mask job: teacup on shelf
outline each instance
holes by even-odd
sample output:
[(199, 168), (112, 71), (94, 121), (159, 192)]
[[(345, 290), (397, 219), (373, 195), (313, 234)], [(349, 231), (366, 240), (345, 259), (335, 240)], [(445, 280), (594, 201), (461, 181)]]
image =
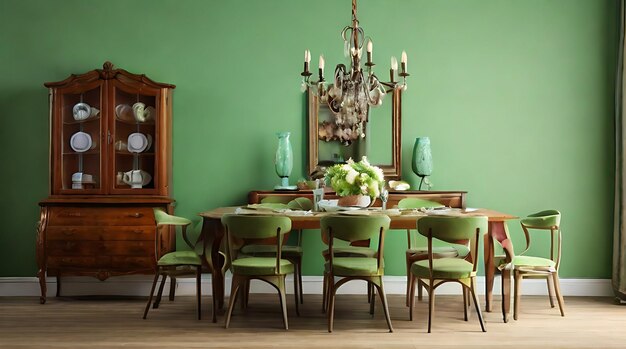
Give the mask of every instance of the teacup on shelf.
[(127, 104), (120, 104), (115, 107), (116, 117), (120, 120), (128, 122), (133, 122), (135, 121), (132, 108)]
[(83, 102), (75, 104), (72, 110), (73, 112), (73, 116), (76, 121), (82, 121), (88, 119), (88, 118), (97, 116), (100, 112), (99, 109), (90, 106), (86, 103), (81, 103)]

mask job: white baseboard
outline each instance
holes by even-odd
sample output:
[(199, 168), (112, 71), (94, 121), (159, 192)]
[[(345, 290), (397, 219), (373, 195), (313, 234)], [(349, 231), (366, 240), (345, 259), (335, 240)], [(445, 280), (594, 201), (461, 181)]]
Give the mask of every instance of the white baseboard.
[[(76, 296), (93, 295), (148, 296), (153, 276), (121, 276), (102, 281), (89, 277), (63, 277), (61, 295), (66, 296)], [(561, 279), (561, 289), (564, 296), (613, 296), (612, 288), (610, 279)], [(38, 279), (34, 277), (6, 277), (0, 279), (0, 296), (40, 296), (40, 289)], [(406, 276), (384, 276), (384, 283), (386, 294), (406, 294)], [(527, 279), (522, 282), (522, 295), (547, 295), (546, 281), (539, 279)], [(303, 293), (308, 294), (321, 294), (322, 286), (322, 276), (303, 276)], [(366, 294), (366, 288), (364, 282), (357, 281), (347, 283), (338, 290), (338, 294)], [(178, 279), (176, 295), (195, 295), (195, 279)], [(437, 290), (437, 294), (461, 294), (461, 285), (454, 283), (450, 283), (440, 286)], [(271, 293), (276, 292), (272, 287), (260, 281), (251, 282), (251, 292), (258, 293)], [(211, 292), (211, 275), (202, 275), (202, 293), (209, 296)], [(47, 296), (52, 297), (56, 295), (56, 278), (50, 277), (47, 281)], [(485, 294), (485, 282), (484, 277), (477, 277), (478, 294)], [(287, 276), (287, 293), (293, 293), (293, 277)], [(498, 276), (494, 283), (494, 295), (500, 295), (500, 279)], [(226, 276), (226, 296), (230, 291), (230, 275)], [(169, 291), (169, 279), (165, 289)]]

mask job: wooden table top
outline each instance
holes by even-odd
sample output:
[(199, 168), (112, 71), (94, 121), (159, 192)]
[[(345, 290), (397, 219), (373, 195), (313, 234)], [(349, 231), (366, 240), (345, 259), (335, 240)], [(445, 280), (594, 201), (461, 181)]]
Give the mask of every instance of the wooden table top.
[[(267, 210), (257, 210), (247, 209), (246, 206), (234, 206), (230, 207), (220, 207), (215, 209), (200, 213), (199, 216), (210, 219), (221, 219), (222, 215), (235, 213), (239, 208), (239, 213), (244, 214), (277, 215), (287, 216), (291, 219), (293, 223), (300, 223), (309, 226), (319, 226), (319, 222), (320, 218), (327, 215), (341, 213), (339, 212), (312, 212), (309, 214), (302, 214), (302, 211), (297, 211), (275, 212)], [(414, 228), (417, 219), (428, 215), (428, 213), (417, 211), (406, 211), (400, 212), (396, 210), (388, 210), (384, 212), (379, 208), (371, 208), (366, 210), (348, 211), (341, 211), (345, 214), (358, 214), (362, 212), (371, 212), (371, 214), (381, 213), (386, 214), (391, 218), (391, 228)], [(493, 210), (481, 208), (475, 209), (449, 209), (445, 211), (439, 210), (435, 210), (438, 215), (469, 216), (487, 216), (489, 221), (493, 222), (517, 219), (518, 217)]]

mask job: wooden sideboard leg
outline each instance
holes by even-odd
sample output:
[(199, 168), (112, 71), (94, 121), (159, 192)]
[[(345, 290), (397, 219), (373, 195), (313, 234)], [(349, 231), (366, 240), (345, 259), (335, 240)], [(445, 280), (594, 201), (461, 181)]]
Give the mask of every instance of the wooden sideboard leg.
[(46, 297), (47, 291), (46, 280), (45, 276), (46, 272), (45, 269), (39, 269), (38, 274), (39, 281), (41, 292), (40, 300), (40, 304), (45, 304), (46, 302)]
[(41, 305), (46, 303), (47, 288), (46, 281), (47, 265), (45, 255), (45, 248), (44, 244), (45, 238), (45, 232), (47, 225), (48, 209), (45, 207), (41, 207), (40, 212), (40, 219), (38, 223), (36, 234), (36, 258), (38, 267), (38, 271), (37, 276), (39, 280), (41, 292), (40, 301)]

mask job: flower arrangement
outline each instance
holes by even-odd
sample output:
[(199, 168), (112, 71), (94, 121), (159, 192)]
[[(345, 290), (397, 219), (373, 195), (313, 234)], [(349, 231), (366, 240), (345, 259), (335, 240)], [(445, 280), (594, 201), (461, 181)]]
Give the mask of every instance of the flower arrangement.
[(370, 164), (364, 155), (361, 161), (355, 162), (350, 158), (346, 164), (338, 164), (328, 168), (326, 175), (326, 180), (329, 181), (331, 186), (339, 196), (360, 195), (367, 195), (374, 199), (379, 197), (381, 188), (384, 184), (384, 177), (382, 169), (376, 166)]

